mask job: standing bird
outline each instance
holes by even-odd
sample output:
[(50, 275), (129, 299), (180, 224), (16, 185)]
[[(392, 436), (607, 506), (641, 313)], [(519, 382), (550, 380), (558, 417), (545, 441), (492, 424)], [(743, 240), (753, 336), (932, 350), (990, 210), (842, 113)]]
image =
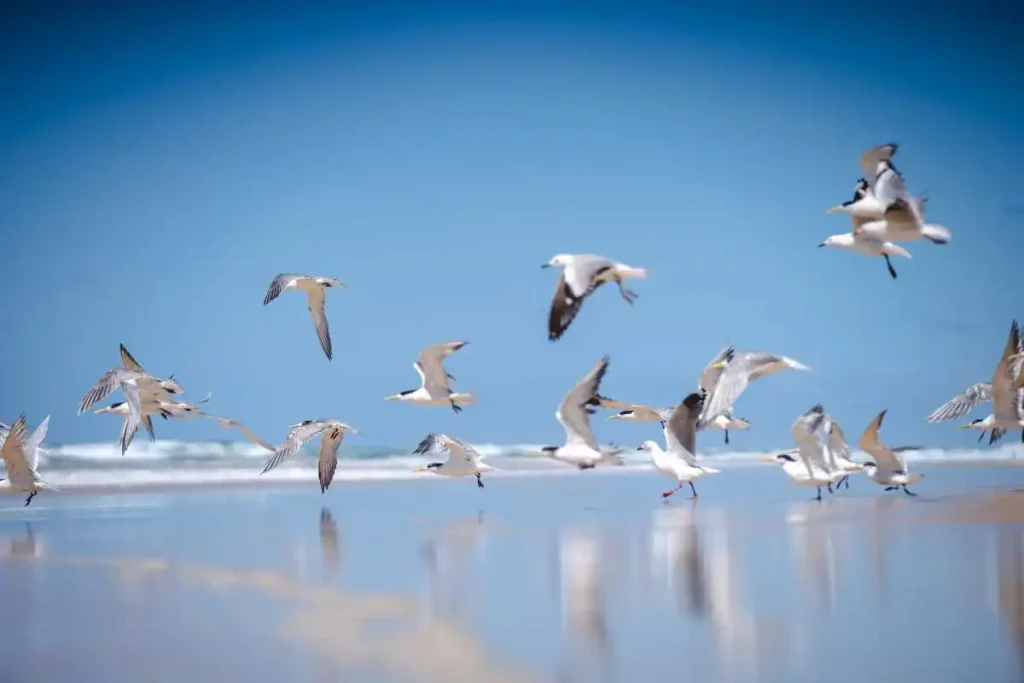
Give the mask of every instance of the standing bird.
[(662, 450), (657, 443), (651, 440), (646, 441), (637, 449), (648, 453), (655, 468), (664, 475), (676, 480), (677, 486), (673, 489), (662, 494), (662, 498), (667, 498), (682, 488), (686, 482), (690, 485), (694, 500), (698, 496), (693, 481), (705, 474), (719, 473), (719, 470), (698, 465), (696, 459), (696, 427), (704, 399), (700, 393), (695, 392), (688, 395), (673, 411), (667, 420), (662, 422), (667, 450)]
[(304, 443), (322, 434), (318, 463), (318, 477), (322, 494), (328, 489), (336, 471), (338, 451), (346, 432), (358, 434), (356, 430), (346, 424), (333, 419), (324, 419), (320, 420), (307, 420), (291, 426), (288, 436), (282, 444), (268, 459), (261, 474), (265, 474), (276, 467), (282, 462), (293, 457)]
[(776, 456), (766, 456), (763, 460), (780, 464), (788, 477), (798, 485), (815, 487), (817, 491), (816, 500), (821, 500), (821, 487), (828, 487), (831, 492), (831, 483), (838, 479), (837, 473), (830, 470), (825, 460), (823, 446), (817, 434), (825, 418), (823, 407), (819, 403), (797, 418), (791, 428), (791, 435), (797, 445), (796, 451), (800, 460), (792, 455), (793, 451), (784, 452)]
[(731, 415), (734, 403), (750, 383), (764, 376), (788, 369), (808, 371), (809, 367), (789, 357), (758, 351), (742, 351), (738, 352), (729, 350), (721, 360), (715, 361), (708, 368), (723, 369), (706, 400), (701, 419), (704, 424), (709, 423), (721, 415)]
[(623, 280), (630, 278), (647, 278), (647, 269), (637, 268), (613, 261), (604, 257), (590, 254), (557, 254), (547, 263), (540, 267), (563, 267), (551, 304), (548, 327), (548, 340), (557, 341), (568, 328), (578, 313), (584, 300), (605, 282), (615, 281), (623, 298), (631, 304), (638, 295), (624, 287)]
[(610, 357), (605, 355), (571, 390), (559, 406), (555, 414), (566, 434), (566, 443), (562, 446), (545, 446), (538, 452), (559, 461), (583, 469), (593, 468), (600, 462), (622, 463), (617, 457), (618, 451), (606, 452), (600, 449), (591, 429), (589, 417), (600, 403), (599, 387), (610, 362)]
[(884, 486), (886, 491), (901, 489), (909, 496), (917, 495), (906, 488), (909, 485), (925, 477), (922, 473), (911, 474), (908, 469), (905, 458), (899, 456), (903, 451), (918, 450), (918, 447), (907, 447), (889, 448), (880, 442), (878, 433), (887, 411), (883, 410), (868, 426), (861, 437), (859, 445), (861, 450), (875, 459), (864, 463), (864, 469), (869, 479), (878, 484)]
[(328, 359), (332, 359), (332, 345), (327, 318), (325, 312), (326, 288), (346, 285), (336, 278), (290, 274), (278, 274), (270, 284), (263, 302), (264, 307), (278, 297), (282, 291), (289, 289), (304, 291), (307, 295), (308, 308), (320, 343)]
[(1022, 440), (1024, 440), (1024, 403), (1021, 399), (1021, 390), (1024, 386), (1024, 372), (1021, 372), (1021, 364), (1019, 360), (1024, 354), (1018, 350), (1022, 342), (1017, 320), (1013, 320), (1004, 350), (991, 381), (991, 390), (993, 405), (993, 413), (980, 421), (976, 420), (968, 425), (963, 425), (961, 429), (968, 428), (1001, 430), (1000, 436), (1008, 430), (1022, 430)]
[(41, 422), (31, 436), (27, 436), (26, 419), (23, 413), (11, 427), (0, 449), (0, 457), (4, 462), (7, 477), (0, 481), (0, 493), (29, 493), (25, 503), (26, 508), (39, 490), (57, 490), (57, 488), (44, 482), (37, 473), (39, 446), (45, 438), (48, 429), (49, 415)]
[(838, 422), (827, 414), (821, 426), (824, 437), (828, 465), (831, 470), (839, 472), (840, 476), (836, 482), (835, 488), (837, 489), (845, 483), (846, 488), (849, 488), (849, 474), (864, 470), (863, 466), (851, 460), (852, 451)]
[(103, 374), (92, 388), (87, 391), (80, 404), (78, 411), (79, 416), (116, 389), (122, 390), (127, 408), (119, 439), (123, 456), (132, 441), (143, 419), (141, 393), (142, 387), (150, 387), (160, 383), (159, 379), (140, 371), (131, 370), (123, 368), (114, 368)]
[(425, 454), (437, 448), (448, 450), (448, 459), (444, 462), (432, 462), (424, 466), (416, 468), (414, 472), (432, 472), (439, 475), (452, 477), (475, 476), (478, 488), (485, 488), (480, 474), (495, 469), (482, 461), (482, 457), (474, 448), (462, 441), (446, 434), (428, 433), (419, 443), (413, 452), (415, 454)]
[(454, 392), (449, 384), (456, 379), (447, 372), (443, 364), (446, 358), (469, 343), (465, 341), (453, 341), (430, 346), (423, 350), (413, 366), (421, 378), (421, 385), (419, 389), (405, 391), (385, 397), (385, 400), (405, 401), (425, 405), (450, 405), (455, 414), (463, 410), (459, 404), (472, 405), (476, 402), (473, 392), (465, 393)]

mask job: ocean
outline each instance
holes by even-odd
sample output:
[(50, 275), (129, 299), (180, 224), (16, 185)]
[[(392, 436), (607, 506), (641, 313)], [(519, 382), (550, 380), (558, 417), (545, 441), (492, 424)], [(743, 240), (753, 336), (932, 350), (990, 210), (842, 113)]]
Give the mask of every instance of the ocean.
[[(269, 452), (250, 442), (188, 442), (169, 440), (148, 441), (138, 438), (124, 456), (115, 442), (51, 445), (41, 451), (39, 470), (45, 481), (62, 488), (141, 487), (253, 482), (316, 481), (317, 444), (307, 446), (292, 460), (265, 474), (259, 474)], [(418, 456), (403, 448), (359, 445), (342, 444), (335, 481), (360, 481), (429, 478), (437, 475), (413, 472), (414, 468), (431, 461), (444, 459), (444, 455)], [(557, 476), (577, 471), (543, 456), (529, 455), (540, 446), (529, 444), (473, 444), (488, 463), (497, 469), (486, 476)], [(1024, 445), (1008, 444), (995, 447), (956, 449), (926, 449), (907, 453), (908, 464), (915, 469), (926, 469), (929, 464), (1004, 462), (1024, 458)], [(771, 466), (758, 460), (763, 456), (792, 448), (788, 446), (777, 450), (730, 450), (726, 447), (702, 449), (700, 456), (704, 462), (719, 468)], [(622, 454), (624, 466), (600, 467), (593, 471), (611, 475), (652, 469), (645, 454), (627, 448)], [(854, 460), (865, 461), (865, 455), (856, 451)]]

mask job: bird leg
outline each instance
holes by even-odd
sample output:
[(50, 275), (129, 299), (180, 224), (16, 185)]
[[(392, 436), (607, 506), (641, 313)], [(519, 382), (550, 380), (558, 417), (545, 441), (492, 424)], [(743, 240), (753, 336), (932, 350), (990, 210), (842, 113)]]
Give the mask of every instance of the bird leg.
[(836, 483), (836, 489), (838, 490), (843, 484), (845, 481), (847, 484), (847, 489), (848, 487), (848, 483), (849, 475), (845, 475), (839, 479)]
[(683, 482), (679, 482), (677, 487), (667, 492), (661, 494), (663, 498), (668, 498), (683, 487)]
[(817, 493), (816, 500), (820, 501), (822, 500), (821, 487), (817, 487)]
[(457, 414), (461, 412), (462, 408), (458, 406), (455, 400), (453, 399), (450, 400), (451, 404), (452, 410)]
[[(729, 443), (729, 432), (726, 428), (726, 430), (724, 430), (725, 437), (724, 438), (724, 442), (727, 446)], [(1024, 432), (1021, 433), (1024, 434)]]
[(846, 474), (843, 478), (843, 482), (845, 483), (845, 487), (848, 491), (849, 487), (849, 482), (850, 476)]
[(889, 255), (883, 254), (890, 274), (893, 279), (897, 279), (897, 274), (891, 262)]
[(620, 279), (616, 279), (617, 284), (621, 295), (628, 303), (632, 304), (635, 299), (638, 295), (634, 292), (628, 289), (623, 285), (623, 281)]
[(978, 443), (980, 443), (984, 437), (986, 433), (986, 431), (982, 431), (978, 439)]
[(888, 491), (896, 490), (900, 487), (894, 486), (888, 486), (883, 490)]
[(831, 481), (827, 485), (827, 489), (830, 494), (834, 494), (834, 492)]
[(30, 504), (32, 499), (37, 495), (37, 491), (32, 491), (27, 498), (24, 505), (26, 508)]
[(910, 496), (917, 496), (917, 494), (912, 492), (904, 485), (901, 489), (905, 492), (904, 493)]
[(476, 479), (478, 488), (484, 488), (484, 486), (480, 473), (476, 473)]
[(698, 495), (696, 491), (692, 480), (691, 482), (690, 480), (689, 484), (693, 495), (692, 495), (691, 499), (696, 500), (696, 499)]

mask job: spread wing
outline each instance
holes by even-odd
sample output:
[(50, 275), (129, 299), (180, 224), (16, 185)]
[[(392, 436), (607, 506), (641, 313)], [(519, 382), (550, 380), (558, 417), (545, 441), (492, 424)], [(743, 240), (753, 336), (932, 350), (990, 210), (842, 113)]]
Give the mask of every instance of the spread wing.
[(37, 471), (39, 450), (47, 434), (50, 417), (49, 414), (36, 428), (24, 443), (23, 448), (30, 470), (33, 472)]
[(852, 456), (852, 451), (843, 431), (838, 422), (830, 419), (830, 424), (827, 441), (829, 450), (833, 455), (846, 460), (851, 460)]
[(669, 451), (680, 457), (690, 465), (696, 467), (696, 434), (697, 422), (704, 400), (702, 394), (695, 392), (689, 395), (675, 408), (665, 424), (665, 430), (666, 444)]
[(1016, 388), (1017, 377), (1014, 373), (1014, 361), (1010, 357), (1016, 353), (1021, 340), (1017, 321), (1013, 319), (1004, 350), (991, 381), (994, 406), (993, 412), (997, 414), (1016, 407)]
[(477, 469), (481, 461), (481, 456), (474, 448), (457, 438), (449, 435), (441, 435), (449, 452), (449, 460), (454, 464), (465, 465)]
[(576, 442), (581, 442), (595, 450), (599, 450), (596, 440), (593, 435), (589, 422), (590, 406), (595, 406), (599, 404), (599, 387), (610, 362), (610, 357), (606, 355), (587, 374), (580, 382), (575, 385), (563, 401), (556, 412), (556, 417), (563, 426), (569, 443)]
[(265, 306), (278, 297), (281, 293), (286, 285), (291, 281), (297, 279), (302, 276), (292, 274), (278, 274), (272, 281), (269, 286), (264, 298), (263, 305)]
[(933, 411), (927, 418), (927, 422), (936, 422), (959, 418), (968, 413), (981, 403), (991, 401), (993, 396), (992, 384), (988, 382), (974, 384), (961, 393), (955, 396)]
[(461, 341), (455, 341), (429, 346), (421, 352), (416, 364), (425, 388), (432, 397), (447, 397), (451, 394), (450, 377), (445, 368), (443, 362), (447, 357), (464, 346), (467, 342)]
[(819, 403), (805, 413), (799, 416), (791, 428), (791, 435), (798, 447), (798, 454), (805, 466), (810, 477), (814, 476), (814, 466), (825, 471), (824, 453), (822, 444), (817, 434), (825, 419), (823, 408)]
[(709, 363), (705, 368), (701, 374), (698, 381), (698, 386), (708, 392), (713, 391), (724, 369), (716, 364), (729, 361), (734, 357), (735, 351), (733, 346), (729, 345), (721, 350)]
[(119, 349), (120, 355), (124, 368), (141, 373), (145, 373), (144, 369), (130, 353), (124, 345), (125, 344), (120, 344)]
[(892, 450), (882, 444), (879, 438), (879, 430), (888, 410), (883, 410), (878, 415), (867, 427), (861, 437), (859, 444), (860, 449), (873, 457), (877, 465), (881, 468), (896, 471), (904, 471), (904, 466), (895, 456)]
[(268, 459), (261, 474), (265, 473), (276, 467), (282, 462), (295, 456), (303, 444), (322, 432), (331, 425), (327, 421), (319, 420), (315, 421), (307, 421), (293, 426), (284, 442)]
[(332, 481), (336, 471), (339, 449), (344, 437), (345, 431), (341, 427), (335, 426), (324, 430), (321, 440), (318, 462), (318, 477), (322, 494), (328, 489)]
[(326, 297), (323, 287), (309, 292), (308, 297), (309, 310), (318, 339), (322, 348), (327, 356), (328, 360), (332, 360), (332, 344), (327, 317), (325, 311), (325, 303)]
[(550, 308), (548, 326), (548, 340), (557, 341), (569, 327), (578, 313), (585, 299), (604, 283), (604, 279), (590, 282), (577, 294), (567, 278), (568, 266), (563, 272), (557, 284)]
[(3, 444), (0, 448), (0, 457), (4, 461), (7, 479), (14, 481), (23, 481), (32, 476), (32, 471), (24, 449), (24, 445), (27, 439), (26, 418), (21, 414), (11, 427)]
[(860, 159), (860, 166), (868, 183), (869, 187), (873, 187), (876, 179), (879, 174), (879, 164), (890, 161), (898, 149), (898, 143), (888, 143), (881, 145), (873, 146), (863, 153)]

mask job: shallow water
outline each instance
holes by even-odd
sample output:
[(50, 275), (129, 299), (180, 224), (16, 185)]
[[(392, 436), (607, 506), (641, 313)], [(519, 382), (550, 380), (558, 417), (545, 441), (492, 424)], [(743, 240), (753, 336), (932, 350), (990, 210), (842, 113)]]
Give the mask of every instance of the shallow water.
[(10, 680), (76, 681), (229, 679), (315, 681), (600, 681), (723, 680), (804, 681), (827, 675), (831, 680), (1019, 681), (1024, 673), (1024, 526), (1021, 514), (998, 521), (969, 521), (956, 505), (1024, 487), (1024, 469), (1017, 467), (919, 467), (929, 476), (917, 485), (918, 498), (883, 491), (863, 478), (819, 503), (772, 466), (731, 469), (698, 482), (699, 500), (660, 501), (669, 481), (647, 472), (609, 475), (596, 471), (556, 477), (491, 477), (482, 491), (469, 479), (338, 483), (323, 497), (313, 485), (93, 495), (40, 494), (28, 509), (12, 498), (0, 503), (0, 576), (9, 622), (0, 650)]

